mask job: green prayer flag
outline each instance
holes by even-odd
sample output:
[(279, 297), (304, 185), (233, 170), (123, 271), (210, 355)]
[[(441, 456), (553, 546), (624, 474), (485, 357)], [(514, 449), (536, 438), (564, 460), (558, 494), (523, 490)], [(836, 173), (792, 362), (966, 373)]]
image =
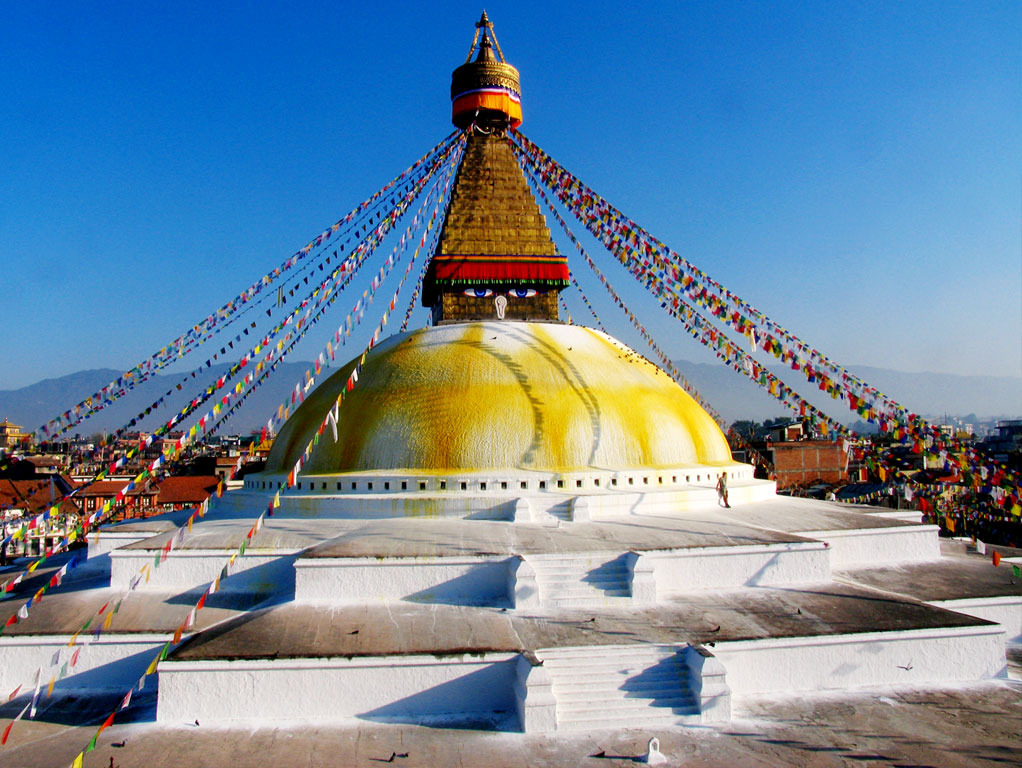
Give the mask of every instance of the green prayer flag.
[(167, 642), (161, 651), (160, 656), (160, 661), (165, 660), (168, 656), (171, 644), (170, 642)]
[(1016, 578), (1022, 577), (1022, 569), (1018, 565), (1012, 564), (1012, 568), (1013, 574)]
[(85, 750), (85, 753), (88, 753), (92, 751), (96, 748), (96, 744), (98, 737), (99, 733), (97, 732), (92, 738)]

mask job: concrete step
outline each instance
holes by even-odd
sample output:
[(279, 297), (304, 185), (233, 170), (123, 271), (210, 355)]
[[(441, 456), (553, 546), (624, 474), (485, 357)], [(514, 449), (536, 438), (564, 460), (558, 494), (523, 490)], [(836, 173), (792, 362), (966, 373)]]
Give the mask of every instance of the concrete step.
[(630, 575), (627, 569), (613, 570), (606, 569), (590, 570), (582, 568), (569, 568), (559, 567), (555, 568), (537, 567), (533, 564), (534, 569), (538, 576), (548, 579), (567, 579), (585, 581), (630, 581)]
[(586, 652), (573, 649), (567, 652), (557, 649), (544, 650), (541, 655), (545, 666), (558, 670), (577, 669), (581, 671), (598, 668), (616, 670), (628, 670), (633, 673), (637, 673), (655, 664), (672, 659), (674, 654), (670, 652), (654, 654), (638, 645), (633, 652), (619, 650), (615, 652), (601, 651)]
[[(556, 683), (557, 689), (567, 692), (597, 688), (624, 690), (643, 688), (655, 689), (663, 686), (688, 689), (687, 681), (677, 673), (669, 670), (662, 673), (659, 671), (646, 673), (642, 670), (626, 672), (597, 671), (590, 672), (573, 675), (568, 679)], [(642, 674), (642, 679), (630, 686), (628, 681)]]
[(632, 598), (613, 594), (609, 597), (602, 595), (592, 595), (584, 597), (544, 597), (539, 598), (543, 604), (551, 607), (568, 608), (629, 607), (632, 603)]
[(577, 719), (608, 716), (613, 714), (622, 715), (631, 715), (648, 712), (652, 714), (659, 714), (658, 710), (669, 710), (676, 714), (695, 714), (694, 700), (684, 697), (676, 697), (660, 699), (634, 697), (622, 699), (615, 699), (604, 702), (558, 702), (557, 706), (558, 718)]
[(618, 701), (653, 703), (657, 706), (674, 706), (673, 702), (680, 702), (679, 706), (695, 706), (695, 695), (686, 690), (679, 690), (678, 686), (665, 685), (659, 686), (644, 687), (638, 690), (624, 690), (619, 687), (608, 687), (604, 688), (593, 686), (567, 691), (559, 686), (555, 688), (558, 704), (566, 707), (577, 706), (593, 706), (594, 701), (604, 702), (609, 700)]
[(649, 708), (645, 708), (641, 711), (624, 716), (619, 713), (615, 713), (605, 716), (566, 717), (562, 720), (558, 715), (558, 730), (569, 731), (611, 729), (660, 727), (678, 725), (695, 725), (701, 723), (701, 716), (696, 713), (681, 712), (675, 713), (668, 710), (662, 712)]
[(584, 582), (540, 582), (539, 586), (542, 594), (582, 595), (619, 593), (623, 596), (630, 596), (631, 592), (627, 585), (617, 583), (595, 584)]

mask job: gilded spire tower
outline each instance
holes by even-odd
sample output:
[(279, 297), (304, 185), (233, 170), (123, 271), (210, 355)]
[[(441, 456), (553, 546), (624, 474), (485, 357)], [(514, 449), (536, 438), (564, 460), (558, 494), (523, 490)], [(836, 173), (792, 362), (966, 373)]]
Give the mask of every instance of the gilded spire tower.
[(507, 131), (520, 125), (522, 118), (519, 71), (505, 61), (490, 21), (484, 11), (465, 62), (451, 73), (452, 122), (467, 132), (467, 143), (441, 236), (424, 281), (423, 304), (432, 309), (433, 324), (489, 319), (558, 321), (558, 292), (568, 285), (569, 276), (566, 258), (558, 253), (545, 221), (508, 144)]

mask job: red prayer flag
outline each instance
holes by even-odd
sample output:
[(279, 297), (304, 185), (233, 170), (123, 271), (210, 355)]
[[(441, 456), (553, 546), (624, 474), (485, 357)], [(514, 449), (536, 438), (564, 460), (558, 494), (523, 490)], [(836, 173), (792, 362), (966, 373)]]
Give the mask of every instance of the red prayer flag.
[(112, 725), (114, 720), (116, 711), (111, 713), (104, 723), (100, 727), (97, 733), (101, 732), (105, 729)]
[(1001, 556), (999, 552), (994, 551), (992, 555), (992, 562), (995, 567), (999, 566), (1001, 560)]

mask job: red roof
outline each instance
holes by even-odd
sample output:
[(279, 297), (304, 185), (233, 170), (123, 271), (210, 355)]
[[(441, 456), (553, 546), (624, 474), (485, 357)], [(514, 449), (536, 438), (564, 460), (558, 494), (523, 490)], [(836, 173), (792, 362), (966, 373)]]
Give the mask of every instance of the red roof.
[[(16, 508), (24, 510), (30, 514), (36, 514), (43, 511), (51, 505), (51, 498), (48, 479), (14, 480), (0, 479), (0, 509)], [(59, 480), (55, 478), (54, 487), (54, 500), (61, 498), (66, 494)], [(61, 512), (79, 511), (72, 501), (68, 500), (61, 504)]]
[[(115, 497), (119, 491), (128, 485), (129, 480), (104, 480), (95, 482), (85, 488), (76, 495), (80, 497)], [(147, 493), (152, 493), (155, 491), (149, 486), (148, 481), (143, 481), (130, 491), (128, 495), (138, 496)]]
[(168, 504), (199, 504), (211, 495), (216, 489), (220, 479), (215, 476), (175, 476), (164, 479), (160, 484), (157, 503), (161, 505)]

